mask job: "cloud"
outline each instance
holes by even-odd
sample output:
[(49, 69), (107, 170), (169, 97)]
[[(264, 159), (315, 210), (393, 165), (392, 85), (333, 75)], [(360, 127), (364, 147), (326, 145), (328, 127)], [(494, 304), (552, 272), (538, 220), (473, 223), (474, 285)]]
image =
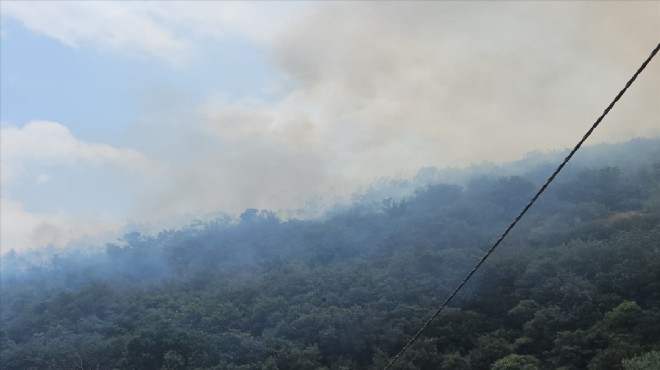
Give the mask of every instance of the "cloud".
[[(151, 160), (139, 151), (128, 148), (118, 148), (102, 143), (90, 143), (79, 140), (64, 126), (56, 122), (46, 121), (32, 121), (20, 128), (12, 126), (2, 127), (0, 135), (2, 141), (1, 152), (2, 180), (3, 188), (9, 186), (15, 178), (27, 172), (31, 168), (38, 166), (73, 165), (83, 162), (112, 165), (136, 173), (151, 175), (160, 173), (165, 170), (162, 165)], [(41, 175), (37, 182), (43, 183), (49, 179)]]
[(180, 2), (162, 3), (155, 6), (150, 4), (149, 9), (159, 21), (188, 35), (192, 39), (199, 39), (205, 37), (216, 39), (231, 37), (247, 38), (253, 40), (264, 42), (269, 42), (278, 35), (281, 30), (287, 27), (290, 22), (305, 14), (310, 7), (311, 3), (286, 1), (254, 2), (229, 1), (225, 2)]
[(116, 52), (145, 54), (163, 58), (173, 62), (178, 61), (185, 53), (187, 48), (184, 40), (178, 37), (150, 17), (148, 9), (141, 4), (123, 4), (110, 2), (96, 3), (73, 1), (57, 2), (37, 1), (32, 3), (10, 2), (3, 4), (3, 15), (20, 20), (26, 27), (36, 32), (56, 39), (63, 43), (75, 47), (90, 44), (102, 50)]
[[(47, 121), (31, 121), (23, 127), (5, 126), (0, 133), (0, 165), (2, 192), (0, 226), (2, 237), (0, 244), (3, 254), (11, 248), (19, 250), (41, 247), (46, 245), (63, 246), (72, 241), (86, 237), (96, 237), (121, 229), (125, 215), (112, 212), (136, 195), (126, 192), (126, 181), (130, 184), (133, 193), (145, 190), (154, 179), (166, 172), (166, 168), (135, 149), (114, 147), (104, 143), (92, 143), (79, 140), (63, 124)], [(23, 195), (21, 202), (12, 196), (16, 194)], [(130, 177), (122, 178), (122, 174), (130, 174)], [(52, 180), (54, 173), (57, 181)]]
[(29, 29), (74, 47), (90, 45), (102, 51), (131, 55), (155, 57), (174, 64), (185, 62), (194, 54), (198, 44), (207, 39), (221, 40), (230, 37), (240, 37), (263, 41), (272, 38), (276, 32), (307, 7), (304, 3), (271, 2), (258, 4), (247, 2), (126, 2), (120, 1), (92, 2), (70, 1), (31, 1), (30, 3), (14, 2), (3, 3), (3, 16), (19, 20)]
[(42, 185), (47, 183), (51, 181), (51, 177), (47, 174), (43, 174), (43, 173), (37, 176), (36, 183), (38, 185)]

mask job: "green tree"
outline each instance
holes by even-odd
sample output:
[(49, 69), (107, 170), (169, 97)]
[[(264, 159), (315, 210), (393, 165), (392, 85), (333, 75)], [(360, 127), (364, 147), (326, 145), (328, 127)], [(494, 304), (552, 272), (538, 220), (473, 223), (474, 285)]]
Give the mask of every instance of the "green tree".
[(490, 369), (491, 365), (497, 360), (511, 353), (512, 347), (504, 338), (492, 335), (482, 335), (478, 339), (475, 348), (469, 352), (469, 361), (473, 369)]
[(526, 355), (510, 354), (494, 362), (490, 370), (538, 370), (538, 360), (532, 356)]
[(629, 359), (622, 360), (622, 365), (625, 370), (655, 370), (660, 369), (660, 351), (651, 351), (646, 353), (639, 355)]

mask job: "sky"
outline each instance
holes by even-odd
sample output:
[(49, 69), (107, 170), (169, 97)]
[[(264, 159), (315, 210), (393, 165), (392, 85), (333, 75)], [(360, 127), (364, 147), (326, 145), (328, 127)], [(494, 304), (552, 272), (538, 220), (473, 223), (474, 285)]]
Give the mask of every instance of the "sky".
[[(660, 2), (330, 2), (268, 2), (0, 1), (0, 191), (0, 248), (3, 253), (112, 237), (131, 225), (165, 226), (174, 219), (187, 220), (220, 212), (238, 214), (247, 208), (268, 209), (292, 215), (307, 216), (379, 179), (413, 176), (420, 167), (458, 167), (519, 159), (529, 152), (572, 148), (660, 40)], [(588, 143), (621, 142), (636, 137), (660, 137), (660, 63), (655, 59)]]

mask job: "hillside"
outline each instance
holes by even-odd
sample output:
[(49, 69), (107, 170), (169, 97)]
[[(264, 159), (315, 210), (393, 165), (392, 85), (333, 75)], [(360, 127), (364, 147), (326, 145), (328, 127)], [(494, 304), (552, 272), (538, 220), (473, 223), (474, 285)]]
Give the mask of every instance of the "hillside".
[[(4, 369), (381, 369), (428, 317), (527, 202), (559, 154), (536, 154), (520, 162), (453, 171), (425, 170), (426, 178), (409, 180), (397, 196), (387, 196), (387, 187), (376, 187), (356, 198), (356, 204), (316, 220), (283, 220), (268, 210), (248, 209), (237, 218), (226, 217), (152, 235), (133, 232), (108, 245), (102, 252), (58, 251), (46, 262), (35, 262), (38, 253), (9, 253), (2, 259), (0, 361)], [(401, 360), (396, 369), (640, 369), (660, 363), (660, 140), (638, 140), (589, 148), (558, 179), (459, 296)]]

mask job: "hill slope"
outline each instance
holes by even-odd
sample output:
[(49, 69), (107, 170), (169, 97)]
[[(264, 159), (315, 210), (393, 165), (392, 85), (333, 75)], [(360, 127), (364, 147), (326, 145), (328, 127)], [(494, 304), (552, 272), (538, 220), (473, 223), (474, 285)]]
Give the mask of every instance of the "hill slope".
[[(166, 230), (155, 236), (130, 233), (100, 253), (61, 252), (46, 264), (31, 264), (30, 255), (11, 253), (2, 259), (0, 357), (4, 369), (51, 369), (68, 368), (135, 369), (379, 369), (398, 350), (505, 227), (538, 187), (539, 175), (548, 163), (537, 158), (525, 167), (518, 163), (519, 175), (498, 177), (487, 171), (460, 184), (454, 183), (429, 183), (406, 197), (364, 202), (320, 220), (282, 220), (267, 210), (246, 210), (238, 220), (226, 219), (198, 222), (180, 230)], [(603, 149), (625, 152), (622, 145), (637, 148), (636, 157), (628, 157), (616, 168), (606, 154), (593, 155), (589, 161), (571, 168), (545, 195), (453, 303), (400, 362), (400, 369), (621, 369), (623, 359), (644, 355), (626, 363), (657, 360), (660, 341), (660, 163), (654, 155), (658, 142), (649, 141), (644, 152), (639, 141)]]

